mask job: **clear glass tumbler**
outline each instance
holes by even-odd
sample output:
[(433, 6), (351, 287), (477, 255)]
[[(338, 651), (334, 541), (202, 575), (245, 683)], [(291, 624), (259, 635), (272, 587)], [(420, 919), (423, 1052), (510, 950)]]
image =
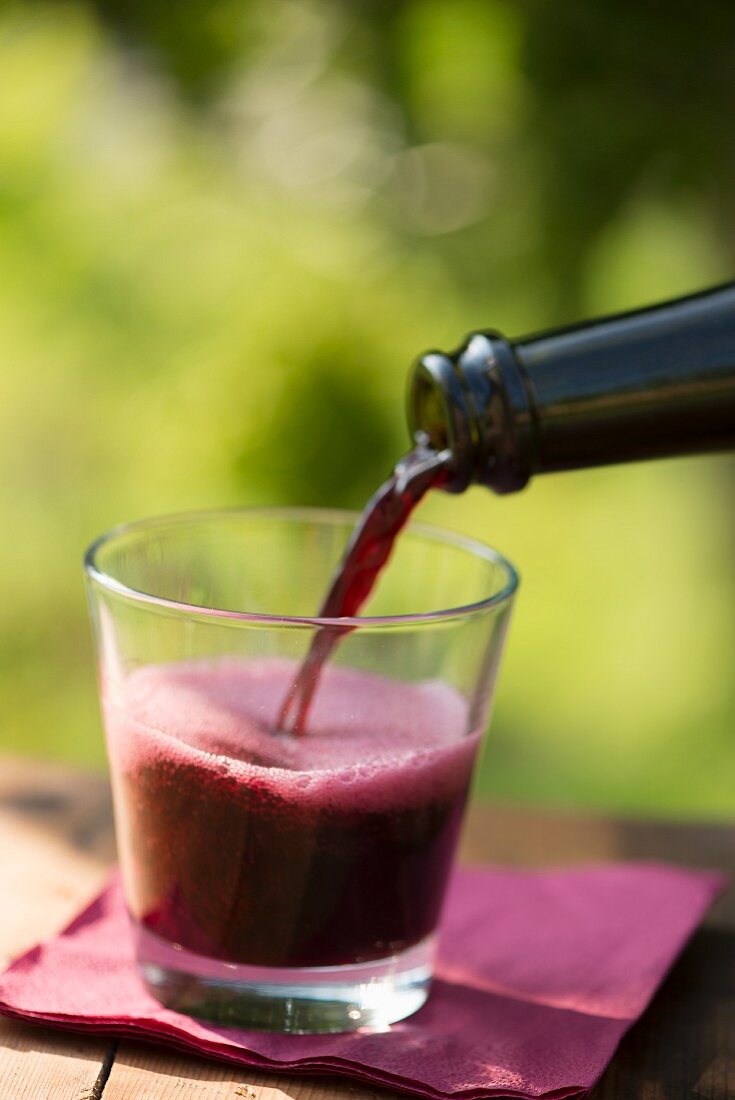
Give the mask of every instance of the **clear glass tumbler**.
[[(87, 553), (85, 566), (99, 656), (100, 691), (109, 758), (120, 861), (142, 979), (163, 1004), (196, 1016), (245, 1026), (304, 1033), (387, 1025), (419, 1009), (429, 991), (436, 932), (479, 739), (486, 724), (517, 577), (512, 566), (492, 549), (465, 538), (415, 524), (401, 536), (364, 617), (329, 621), (313, 617), (357, 518), (331, 511), (258, 509), (197, 513), (129, 524), (99, 539)], [(298, 736), (274, 728), (280, 706), (317, 630), (339, 630), (339, 643), (321, 674), (305, 732)]]

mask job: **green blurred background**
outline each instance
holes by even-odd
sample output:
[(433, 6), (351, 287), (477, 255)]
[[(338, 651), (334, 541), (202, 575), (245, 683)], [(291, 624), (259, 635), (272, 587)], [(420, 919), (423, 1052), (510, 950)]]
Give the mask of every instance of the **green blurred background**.
[[(0, 486), (4, 532), (0, 547), (0, 748), (104, 766), (80, 561), (89, 539), (124, 519), (203, 506), (277, 502), (360, 506), (406, 445), (403, 399), (407, 365), (427, 346), (454, 347), (471, 328), (496, 327), (510, 336), (683, 293), (730, 276), (735, 265), (735, 43), (730, 0), (646, 6), (634, 0), (253, 0), (245, 5), (226, 0), (101, 0), (85, 4), (5, 2), (0, 10)], [(735, 605), (733, 463), (729, 458), (700, 458), (544, 478), (511, 499), (480, 490), (428, 500), (421, 517), (491, 540), (519, 564), (523, 579), (478, 794), (494, 798), (650, 814), (732, 816), (735, 811)]]

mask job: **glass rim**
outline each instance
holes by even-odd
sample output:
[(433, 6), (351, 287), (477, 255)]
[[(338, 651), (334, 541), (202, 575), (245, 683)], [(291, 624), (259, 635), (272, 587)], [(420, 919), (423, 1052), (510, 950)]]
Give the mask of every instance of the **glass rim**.
[(109, 592), (132, 602), (171, 613), (272, 627), (347, 628), (354, 630), (381, 627), (416, 625), (441, 622), (468, 616), (499, 607), (510, 602), (518, 588), (520, 576), (508, 558), (480, 540), (431, 524), (409, 522), (404, 532), (461, 549), (501, 568), (505, 574), (505, 583), (497, 592), (470, 603), (428, 612), (374, 616), (349, 616), (337, 618), (283, 615), (230, 610), (178, 601), (134, 588), (117, 579), (98, 565), (97, 556), (106, 547), (122, 537), (195, 522), (241, 517), (305, 522), (355, 524), (361, 513), (350, 510), (301, 506), (272, 506), (264, 505), (184, 511), (141, 519), (117, 525), (97, 538), (88, 546), (83, 559), (84, 572), (90, 580)]

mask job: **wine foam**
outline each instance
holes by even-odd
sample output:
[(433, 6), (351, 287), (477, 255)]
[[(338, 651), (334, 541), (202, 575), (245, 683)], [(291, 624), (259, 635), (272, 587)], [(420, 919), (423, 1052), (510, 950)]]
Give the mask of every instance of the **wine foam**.
[(336, 665), (323, 668), (306, 735), (298, 736), (271, 732), (283, 699), (293, 679), (296, 663), (275, 659), (251, 661), (225, 658), (145, 666), (133, 671), (121, 682), (103, 683), (103, 703), (111, 755), (118, 766), (130, 774), (152, 762), (165, 760), (227, 776), (235, 783), (268, 788), (275, 797), (325, 808), (354, 804), (365, 810), (411, 805), (443, 799), (468, 782), (479, 736), (467, 730), (468, 704), (458, 691), (441, 681), (401, 682)]

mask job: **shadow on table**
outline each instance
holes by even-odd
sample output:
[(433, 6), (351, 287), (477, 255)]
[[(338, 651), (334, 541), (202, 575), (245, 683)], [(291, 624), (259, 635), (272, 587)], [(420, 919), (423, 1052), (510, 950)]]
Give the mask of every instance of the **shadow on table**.
[(735, 1096), (735, 930), (706, 926), (696, 933), (645, 1014), (624, 1039), (611, 1066), (589, 1100), (623, 1100), (646, 1097), (652, 1100), (667, 1100), (687, 1096), (724, 1100)]
[(68, 842), (73, 849), (88, 853), (108, 862), (115, 858), (115, 850), (110, 789), (106, 776), (80, 772), (55, 763), (9, 758), (2, 761), (0, 769), (0, 807), (51, 831)]

